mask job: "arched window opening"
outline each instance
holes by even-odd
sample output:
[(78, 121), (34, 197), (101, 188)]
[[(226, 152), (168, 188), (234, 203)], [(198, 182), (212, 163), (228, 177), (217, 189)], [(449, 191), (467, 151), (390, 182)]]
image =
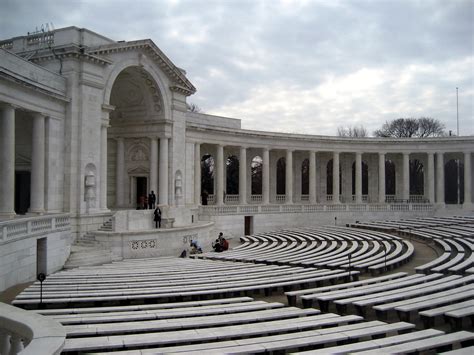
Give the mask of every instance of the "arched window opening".
[(276, 169), (277, 171), (276, 177), (277, 175), (276, 189), (277, 187), (277, 195), (285, 195), (286, 191), (286, 162), (284, 156), (277, 161)]
[(396, 176), (395, 163), (391, 160), (386, 160), (385, 163), (385, 191), (386, 195), (395, 195), (396, 193)]
[[(333, 159), (330, 159), (327, 164), (327, 168), (326, 177), (327, 177), (326, 181), (327, 191), (327, 195), (332, 195), (333, 193)], [(339, 193), (343, 192), (342, 191), (342, 172), (340, 166), (339, 167)]]
[(226, 194), (231, 195), (235, 195), (239, 194), (239, 160), (236, 156), (232, 155), (227, 158), (226, 163)]
[(409, 161), (410, 169), (409, 173), (410, 177), (410, 195), (424, 195), (424, 167), (422, 163), (418, 159), (414, 159)]
[(308, 195), (309, 193), (309, 159), (304, 159), (302, 163), (301, 170), (301, 194), (304, 195)]
[(261, 195), (262, 193), (262, 174), (263, 160), (260, 156), (256, 156), (252, 159), (251, 164), (251, 194), (254, 195)]
[(204, 154), (201, 159), (201, 191), (206, 193), (210, 195), (214, 195), (214, 178), (215, 164), (213, 156), (209, 154)]
[[(368, 195), (368, 165), (363, 160), (362, 163), (362, 195)], [(353, 162), (352, 167), (352, 195), (356, 195), (356, 186), (355, 182), (356, 174), (356, 169), (355, 162)]]
[(460, 204), (464, 203), (464, 164), (460, 160), (456, 159), (450, 159), (445, 165), (445, 204)]

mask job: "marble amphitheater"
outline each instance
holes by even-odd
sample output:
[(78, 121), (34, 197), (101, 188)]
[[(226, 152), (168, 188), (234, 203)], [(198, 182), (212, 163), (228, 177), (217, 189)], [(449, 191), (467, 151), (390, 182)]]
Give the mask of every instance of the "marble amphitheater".
[[(69, 27), (47, 32), (39, 32), (0, 41), (0, 297), (0, 354), (118, 353), (137, 354), (162, 353), (390, 353), (426, 353), (473, 354), (474, 348), (474, 225), (471, 158), (474, 151), (474, 136), (413, 139), (377, 138), (347, 138), (244, 130), (240, 120), (188, 111), (187, 98), (197, 91), (186, 75), (150, 40), (116, 41), (86, 29)], [(163, 215), (161, 229), (154, 228), (153, 209), (140, 208), (143, 198), (154, 190)], [(211, 252), (211, 244), (221, 230), (231, 243), (231, 249), (221, 253)], [(192, 239), (199, 242), (205, 252), (179, 258)], [(39, 274), (47, 275), (43, 282), (36, 281)]]

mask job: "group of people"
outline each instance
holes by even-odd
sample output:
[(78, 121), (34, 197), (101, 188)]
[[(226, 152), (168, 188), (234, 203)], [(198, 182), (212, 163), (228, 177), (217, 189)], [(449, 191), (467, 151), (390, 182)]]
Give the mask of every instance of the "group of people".
[(228, 250), (229, 246), (229, 242), (223, 237), (223, 233), (221, 232), (215, 242), (212, 243), (212, 247), (215, 252), (220, 252)]
[(156, 200), (156, 196), (153, 190), (151, 193), (147, 195), (149, 196), (143, 195), (139, 197), (139, 202), (137, 208), (138, 209), (153, 209), (155, 208)]
[[(221, 232), (215, 242), (212, 243), (212, 247), (214, 251), (219, 252), (220, 252), (228, 250), (229, 246), (229, 242), (225, 239), (222, 232)], [(198, 240), (192, 239), (190, 241), (190, 245), (189, 254), (200, 254), (203, 252)], [(185, 258), (187, 255), (187, 251), (183, 250), (179, 257)]]

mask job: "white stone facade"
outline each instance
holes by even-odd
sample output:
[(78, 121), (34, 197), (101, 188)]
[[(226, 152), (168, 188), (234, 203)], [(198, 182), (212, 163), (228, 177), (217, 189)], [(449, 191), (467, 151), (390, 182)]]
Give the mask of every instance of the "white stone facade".
[[(458, 169), (458, 192), (454, 201), (461, 211), (472, 212), (472, 156), (474, 149), (474, 137), (455, 137), (416, 139), (345, 138), (250, 131), (241, 129), (240, 120), (188, 112), (185, 99), (196, 91), (183, 70), (175, 66), (151, 40), (115, 41), (85, 29), (70, 27), (63, 29), (0, 41), (0, 220), (5, 221), (20, 218), (20, 214), (31, 216), (58, 213), (69, 213), (74, 238), (98, 227), (118, 209), (136, 209), (142, 195), (155, 191), (160, 205), (171, 211), (201, 208), (199, 218), (190, 222), (213, 221), (216, 229), (225, 229), (228, 220), (229, 233), (238, 236), (245, 232), (244, 216), (256, 218), (248, 221), (259, 229), (331, 221), (336, 212), (342, 220), (391, 216), (397, 209), (406, 215), (434, 213), (445, 209), (447, 183), (452, 186), (452, 160)], [(214, 160), (213, 194), (209, 195), (209, 206), (201, 206), (201, 163), (203, 155), (211, 155)], [(228, 193), (226, 163), (230, 155), (238, 158), (238, 193)], [(410, 194), (410, 163), (416, 160), (423, 166), (422, 193)], [(252, 194), (252, 161), (258, 156), (261, 163), (261, 191)], [(284, 184), (278, 181), (277, 167), (283, 165)], [(394, 163), (393, 176), (386, 173), (387, 160)], [(386, 207), (394, 203), (411, 207)], [(301, 173), (304, 161), (307, 171)], [(282, 209), (281, 205), (295, 206)]]

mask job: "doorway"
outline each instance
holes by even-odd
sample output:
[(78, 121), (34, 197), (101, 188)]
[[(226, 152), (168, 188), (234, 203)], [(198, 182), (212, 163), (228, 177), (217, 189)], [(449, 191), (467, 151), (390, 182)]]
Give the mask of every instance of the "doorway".
[(141, 207), (142, 208), (140, 204), (143, 203), (143, 198), (147, 196), (148, 192), (147, 191), (147, 177), (142, 177), (138, 176), (137, 178), (136, 176), (136, 205)]
[(15, 213), (22, 215), (27, 213), (30, 206), (30, 195), (31, 187), (30, 183), (31, 177), (31, 173), (28, 171), (15, 171)]
[(36, 274), (43, 273), (47, 276), (47, 238), (39, 238), (41, 239), (37, 239), (36, 250), (36, 263), (37, 261), (36, 270)]
[(253, 234), (253, 216), (245, 216), (244, 219), (245, 219), (244, 221), (245, 225), (244, 230), (244, 235), (248, 236)]

